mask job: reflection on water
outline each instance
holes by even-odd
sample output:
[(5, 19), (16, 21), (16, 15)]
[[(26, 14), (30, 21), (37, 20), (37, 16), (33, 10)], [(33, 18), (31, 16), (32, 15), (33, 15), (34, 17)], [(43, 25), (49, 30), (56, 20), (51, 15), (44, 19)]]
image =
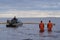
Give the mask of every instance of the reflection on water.
[[(60, 40), (60, 30), (59, 32), (60, 28), (59, 26), (60, 26), (59, 20), (60, 22), (60, 18), (32, 18), (28, 19), (28, 18), (23, 19), (22, 17), (21, 21), (22, 19), (22, 22), (32, 21), (33, 22), (40, 22), (40, 20), (43, 20), (45, 24), (46, 23), (47, 23), (49, 19), (51, 19), (53, 23), (57, 24), (53, 27), (52, 32), (48, 32), (47, 29), (46, 24), (45, 27), (45, 31), (44, 32), (40, 32), (39, 29), (39, 24), (23, 24), (23, 26), (21, 28), (20, 26), (17, 28), (9, 28), (8, 26), (8, 29), (5, 25), (1, 24), (0, 25), (0, 40)], [(4, 21), (2, 20), (6, 20), (4, 19), (0, 19), (0, 20)]]
[(56, 33), (60, 33), (60, 29), (59, 31), (53, 31)]

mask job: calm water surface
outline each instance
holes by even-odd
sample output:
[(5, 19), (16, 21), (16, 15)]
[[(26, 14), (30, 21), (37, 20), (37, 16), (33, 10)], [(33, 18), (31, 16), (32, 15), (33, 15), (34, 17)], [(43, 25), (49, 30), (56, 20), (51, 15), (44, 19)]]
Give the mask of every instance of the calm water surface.
[[(7, 28), (5, 24), (0, 24), (0, 40), (60, 40), (60, 18), (18, 18), (20, 22), (20, 20), (23, 22), (40, 22), (42, 19), (44, 23), (47, 23), (50, 19), (54, 24), (55, 22), (55, 27), (54, 25), (52, 30), (54, 31), (50, 32), (47, 32), (47, 26), (45, 24), (45, 31), (42, 33), (39, 32), (39, 24), (23, 24), (23, 26), (19, 26), (18, 28)], [(6, 22), (7, 19), (12, 19), (10, 18), (0, 18), (0, 22)]]

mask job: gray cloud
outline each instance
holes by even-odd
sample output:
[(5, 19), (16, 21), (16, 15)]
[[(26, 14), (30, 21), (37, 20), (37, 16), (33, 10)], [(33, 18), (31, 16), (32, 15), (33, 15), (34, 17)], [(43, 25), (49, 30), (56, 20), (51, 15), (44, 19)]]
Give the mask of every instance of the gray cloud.
[(8, 10), (12, 9), (21, 10), (60, 10), (60, 0), (0, 0), (0, 11), (1, 9), (4, 10)]

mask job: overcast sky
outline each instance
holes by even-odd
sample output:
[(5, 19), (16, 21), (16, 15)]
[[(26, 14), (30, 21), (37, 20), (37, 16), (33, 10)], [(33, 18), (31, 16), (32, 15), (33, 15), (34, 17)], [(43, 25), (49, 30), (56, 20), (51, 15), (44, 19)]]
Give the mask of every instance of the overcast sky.
[(46, 17), (49, 16), (47, 17), (52, 16), (60, 16), (60, 11), (59, 13), (60, 9), (60, 0), (0, 0), (0, 16), (1, 14), (0, 18), (1, 16), (4, 17), (8, 17), (6, 16), (12, 17), (12, 16), (25, 17), (32, 17), (30, 16), (35, 17), (44, 17), (42, 16)]

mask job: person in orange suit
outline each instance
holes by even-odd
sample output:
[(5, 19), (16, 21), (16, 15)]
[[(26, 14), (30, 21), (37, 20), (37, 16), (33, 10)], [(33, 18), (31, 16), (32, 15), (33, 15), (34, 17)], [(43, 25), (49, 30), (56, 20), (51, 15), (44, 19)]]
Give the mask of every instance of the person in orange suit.
[(49, 32), (51, 32), (52, 31), (53, 23), (51, 23), (50, 19), (47, 25), (48, 31)]
[(44, 23), (41, 21), (39, 24), (39, 26), (40, 32), (44, 32)]

